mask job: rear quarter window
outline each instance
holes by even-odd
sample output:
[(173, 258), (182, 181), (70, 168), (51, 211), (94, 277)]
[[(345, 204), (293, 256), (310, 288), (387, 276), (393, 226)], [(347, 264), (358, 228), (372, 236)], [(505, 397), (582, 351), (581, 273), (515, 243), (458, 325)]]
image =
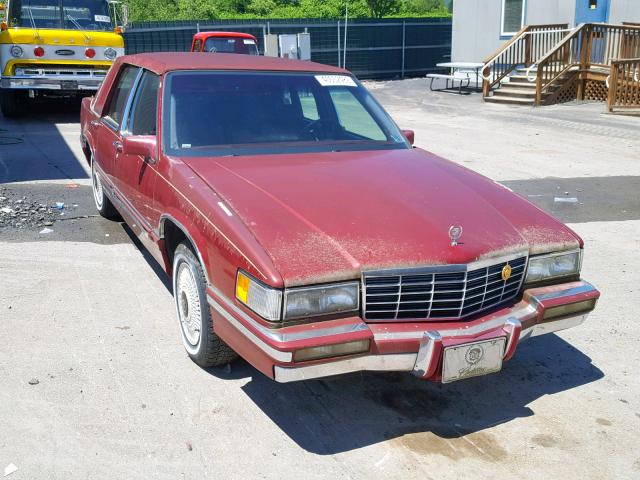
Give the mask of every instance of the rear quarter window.
[(105, 116), (114, 126), (119, 127), (122, 123), (125, 108), (136, 78), (139, 72), (139, 67), (129, 66), (124, 66), (120, 72), (112, 90), (110, 98), (108, 101)]

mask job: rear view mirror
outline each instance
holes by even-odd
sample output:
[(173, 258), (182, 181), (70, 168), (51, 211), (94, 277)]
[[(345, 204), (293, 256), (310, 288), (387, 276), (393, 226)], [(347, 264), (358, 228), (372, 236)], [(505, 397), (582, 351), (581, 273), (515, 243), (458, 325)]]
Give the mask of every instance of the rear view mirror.
[(415, 139), (415, 132), (412, 130), (402, 130), (402, 133), (412, 146), (414, 145)]
[(144, 157), (149, 163), (155, 163), (157, 154), (157, 141), (155, 136), (128, 136), (123, 139), (123, 153), (126, 155), (136, 155)]

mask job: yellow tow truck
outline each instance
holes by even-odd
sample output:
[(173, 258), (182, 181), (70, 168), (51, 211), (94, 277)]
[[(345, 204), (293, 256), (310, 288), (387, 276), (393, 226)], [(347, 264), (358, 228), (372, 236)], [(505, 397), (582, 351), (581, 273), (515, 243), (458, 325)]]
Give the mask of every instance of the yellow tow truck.
[(124, 54), (123, 30), (127, 23), (128, 11), (127, 6), (119, 2), (104, 0), (10, 0), (0, 5), (0, 108), (5, 117), (17, 117), (24, 113), (26, 99), (47, 95), (78, 96), (90, 95), (98, 89), (114, 60)]

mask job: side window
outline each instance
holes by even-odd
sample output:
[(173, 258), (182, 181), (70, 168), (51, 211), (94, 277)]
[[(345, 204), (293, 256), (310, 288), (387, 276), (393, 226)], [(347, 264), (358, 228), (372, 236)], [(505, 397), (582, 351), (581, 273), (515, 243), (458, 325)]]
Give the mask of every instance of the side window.
[(121, 72), (112, 93), (105, 116), (112, 120), (117, 126), (121, 125), (125, 108), (132, 88), (139, 71), (139, 67), (127, 66)]
[(348, 132), (362, 137), (367, 139), (379, 141), (386, 141), (387, 137), (362, 104), (353, 94), (348, 88), (339, 88), (331, 88), (330, 95), (337, 113), (340, 125)]
[(198, 52), (200, 52), (202, 49), (202, 40), (198, 39), (194, 41), (193, 51)]
[(525, 0), (502, 0), (502, 28), (501, 35), (505, 36), (509, 35), (513, 35), (519, 31), (524, 24), (525, 6)]
[(159, 85), (160, 81), (158, 76), (148, 71), (145, 71), (136, 93), (131, 114), (131, 119), (128, 130), (133, 135), (156, 135), (157, 110)]
[(316, 100), (313, 92), (309, 89), (300, 88), (298, 91), (298, 94), (303, 114), (304, 117), (309, 120), (317, 120), (320, 118), (319, 114)]

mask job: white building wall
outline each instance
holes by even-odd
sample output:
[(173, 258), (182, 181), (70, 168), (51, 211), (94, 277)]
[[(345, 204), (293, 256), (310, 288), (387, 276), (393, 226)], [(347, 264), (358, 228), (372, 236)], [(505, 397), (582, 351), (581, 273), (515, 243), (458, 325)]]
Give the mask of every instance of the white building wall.
[[(500, 35), (501, 31), (501, 24), (502, 0), (454, 0), (453, 18), (452, 61), (465, 62), (480, 62), (506, 42), (509, 38)], [(566, 23), (571, 27), (575, 27), (576, 0), (526, 0), (525, 24), (532, 25)], [(640, 0), (610, 0), (609, 23), (635, 22), (640, 23)]]
[(640, 23), (640, 0), (610, 0), (611, 4), (610, 6), (609, 19), (609, 23), (618, 23), (627, 22)]
[(502, 0), (454, 0), (453, 7), (452, 61), (463, 62), (481, 62), (489, 55), (498, 49), (506, 40), (500, 38)]

